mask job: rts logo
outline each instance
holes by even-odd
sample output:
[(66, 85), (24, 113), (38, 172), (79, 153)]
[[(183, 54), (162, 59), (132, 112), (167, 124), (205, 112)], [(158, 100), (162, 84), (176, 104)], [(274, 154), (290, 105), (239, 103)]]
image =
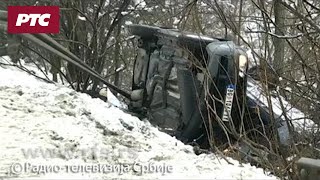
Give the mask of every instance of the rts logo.
[(59, 33), (59, 21), (60, 17), (59, 12), (59, 6), (8, 6), (8, 33), (14, 34), (19, 33)]

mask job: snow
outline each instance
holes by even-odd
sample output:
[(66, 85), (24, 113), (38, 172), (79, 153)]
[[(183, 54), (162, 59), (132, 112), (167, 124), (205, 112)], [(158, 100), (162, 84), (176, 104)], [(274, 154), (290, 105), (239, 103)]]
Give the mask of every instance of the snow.
[(86, 18), (82, 16), (78, 16), (78, 19), (82, 21), (86, 21)]
[(176, 25), (181, 21), (177, 18), (175, 17), (172, 19), (174, 19), (173, 24)]
[(122, 109), (127, 109), (127, 107), (124, 103), (120, 102), (114, 94), (108, 89), (107, 88), (107, 92), (108, 102), (114, 106)]
[(133, 24), (132, 21), (125, 21), (125, 25), (129, 25)]
[(146, 2), (143, 0), (134, 0), (134, 4), (139, 8), (145, 8), (146, 6)]
[(124, 11), (120, 13), (123, 15), (124, 16), (129, 14), (129, 12)]
[(126, 67), (122, 64), (122, 65), (114, 71), (118, 72), (121, 71)]
[(144, 10), (150, 13), (155, 9), (151, 7), (145, 7)]
[(105, 2), (104, 7), (105, 7), (109, 6), (110, 2), (110, 0), (105, 0)]
[[(314, 129), (315, 129), (316, 125), (312, 120), (308, 119), (304, 113), (299, 110), (295, 108), (281, 96), (279, 98), (271, 96), (270, 99), (271, 99), (272, 107), (273, 111), (275, 115), (280, 117), (284, 122), (286, 119), (284, 115), (285, 114), (292, 123), (294, 127), (297, 132), (310, 131)], [(254, 99), (257, 99), (261, 104), (259, 105), (265, 106), (269, 105), (268, 104), (268, 99), (264, 92), (262, 87), (260, 83), (256, 81), (251, 78), (248, 78), (247, 93), (248, 96)], [(281, 103), (283, 104), (284, 108), (281, 108)]]
[(191, 34), (187, 34), (186, 36), (192, 38), (198, 39), (199, 38), (203, 40), (214, 41), (214, 39), (206, 36), (195, 35)]
[[(14, 177), (25, 179), (104, 179), (108, 178), (139, 179), (170, 179), (174, 178), (187, 179), (193, 178), (228, 179), (278, 179), (270, 175), (266, 175), (262, 169), (227, 158), (230, 164), (220, 156), (213, 154), (205, 154), (197, 155), (193, 152), (193, 148), (160, 131), (148, 122), (139, 120), (138, 118), (124, 112), (115, 106), (117, 102), (115, 97), (108, 93), (108, 103), (98, 99), (94, 99), (89, 96), (60, 85), (51, 83), (46, 83), (15, 68), (0, 66), (0, 115), (1, 119), (0, 128), (1, 143), (0, 148), (0, 176), (5, 178)], [(109, 169), (102, 172), (89, 173), (83, 169), (76, 172), (71, 172), (70, 167), (98, 166), (96, 165), (108, 165)], [(10, 171), (25, 167), (21, 165), (32, 165), (33, 168), (25, 172), (14, 174)], [(59, 171), (41, 171), (35, 167), (41, 166), (60, 167)], [(159, 171), (161, 165), (162, 171), (156, 172), (149, 167), (158, 167)], [(129, 169), (120, 169), (129, 164)], [(41, 154), (41, 149), (48, 153)], [(29, 151), (34, 154), (27, 156)], [(142, 167), (143, 172), (137, 167)]]

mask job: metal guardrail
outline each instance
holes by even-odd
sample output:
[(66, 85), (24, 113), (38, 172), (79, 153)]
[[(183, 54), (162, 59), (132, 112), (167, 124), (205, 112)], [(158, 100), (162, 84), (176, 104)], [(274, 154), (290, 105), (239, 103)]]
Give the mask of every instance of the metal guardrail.
[(297, 161), (296, 165), (297, 164), (298, 169), (301, 180), (316, 180), (320, 179), (320, 159), (302, 158), (301, 158)]
[(7, 11), (0, 10), (0, 20), (6, 21), (7, 19)]
[[(106, 81), (102, 76), (89, 66), (82, 61), (82, 60), (72, 53), (66, 48), (61, 45), (49, 36), (45, 34), (17, 34), (17, 36), (19, 36), (24, 39), (28, 40), (53, 53), (70, 63), (76, 66), (102, 82), (103, 83), (108, 87), (113, 90), (117, 92), (123, 96), (129, 99), (131, 99), (131, 97), (130, 93), (124, 91)], [(0, 11), (0, 31), (7, 31), (7, 12), (5, 11)], [(2, 47), (2, 51), (4, 51), (3, 49)], [(8, 48), (6, 48), (7, 50), (8, 52)], [(9, 43), (8, 46), (10, 46)]]
[(5, 11), (0, 10), (0, 31), (5, 31), (6, 33), (7, 29), (7, 12)]

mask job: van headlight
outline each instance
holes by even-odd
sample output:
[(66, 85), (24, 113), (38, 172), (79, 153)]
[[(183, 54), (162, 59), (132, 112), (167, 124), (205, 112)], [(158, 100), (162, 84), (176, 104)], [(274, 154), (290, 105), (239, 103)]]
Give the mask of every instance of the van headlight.
[(247, 57), (244, 55), (239, 55), (239, 75), (240, 77), (244, 77), (247, 65)]

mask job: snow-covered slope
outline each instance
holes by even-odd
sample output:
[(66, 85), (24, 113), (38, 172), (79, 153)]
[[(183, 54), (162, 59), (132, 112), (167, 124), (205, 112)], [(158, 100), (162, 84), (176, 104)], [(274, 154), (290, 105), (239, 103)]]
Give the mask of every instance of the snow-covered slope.
[[(241, 165), (236, 161), (228, 158), (229, 163), (218, 155), (210, 154), (195, 155), (191, 146), (185, 145), (171, 136), (161, 132), (147, 122), (141, 121), (137, 118), (125, 113), (111, 104), (74, 91), (62, 86), (43, 82), (16, 69), (0, 66), (0, 135), (1, 139), (0, 148), (0, 177), (43, 178), (73, 178), (134, 178), (138, 179), (147, 178), (171, 178), (241, 179), (276, 179), (276, 177), (266, 175), (262, 169), (246, 164)], [(42, 165), (46, 165), (46, 169), (38, 168)], [(86, 169), (85, 166), (92, 167)]]

